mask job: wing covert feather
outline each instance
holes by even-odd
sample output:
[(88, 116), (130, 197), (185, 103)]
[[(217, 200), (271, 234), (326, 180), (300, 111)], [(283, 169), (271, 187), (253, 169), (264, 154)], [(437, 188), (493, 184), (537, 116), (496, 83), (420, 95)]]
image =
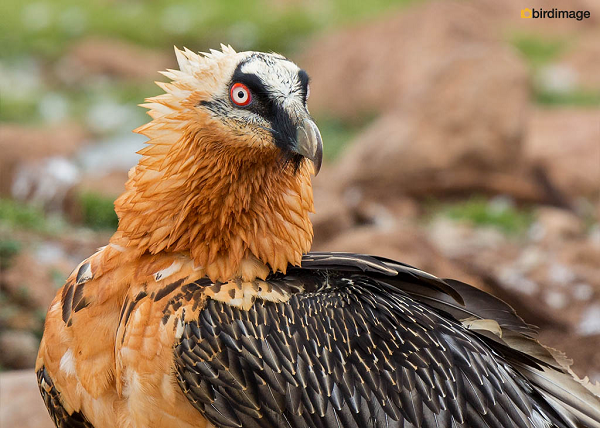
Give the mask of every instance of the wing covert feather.
[[(326, 255), (317, 254), (308, 260), (309, 268), (291, 268), (287, 275), (274, 274), (266, 281), (302, 283), (305, 292), (292, 294), (287, 302), (274, 302), (257, 299), (248, 311), (209, 299), (197, 319), (184, 324), (182, 337), (175, 347), (175, 362), (180, 386), (192, 404), (217, 426), (306, 427), (473, 427), (535, 427), (551, 420), (559, 426), (567, 426), (528, 381), (493, 349), (493, 342), (468, 329), (446, 311), (418, 300), (420, 296), (457, 306), (457, 314), (462, 304), (447, 294), (441, 299), (444, 288), (454, 286), (425, 273), (421, 282), (419, 270), (389, 261), (366, 256), (336, 255), (328, 257), (339, 265), (325, 265)], [(503, 314), (502, 326), (523, 330), (528, 328), (505, 303), (491, 297), (494, 308)], [(475, 292), (470, 295), (463, 284), (455, 286), (466, 298), (463, 313), (478, 314), (467, 305), (483, 297)], [(406, 281), (390, 275), (388, 269), (399, 269)]]

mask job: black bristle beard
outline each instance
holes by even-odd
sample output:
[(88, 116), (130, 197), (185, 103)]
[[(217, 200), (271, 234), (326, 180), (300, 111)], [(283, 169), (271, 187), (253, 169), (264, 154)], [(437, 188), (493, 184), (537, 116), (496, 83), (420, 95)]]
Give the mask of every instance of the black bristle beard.
[(297, 174), (302, 163), (306, 158), (299, 154), (290, 150), (281, 150), (280, 152), (279, 161), (281, 165), (282, 171), (284, 171), (288, 168), (293, 168), (293, 175)]

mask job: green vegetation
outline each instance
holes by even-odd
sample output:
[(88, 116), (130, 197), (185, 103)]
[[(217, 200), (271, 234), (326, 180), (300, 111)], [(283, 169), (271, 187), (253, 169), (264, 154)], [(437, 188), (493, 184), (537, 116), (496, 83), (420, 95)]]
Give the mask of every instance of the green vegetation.
[[(58, 102), (64, 105), (66, 117), (82, 122), (85, 122), (91, 109), (99, 103), (112, 103), (117, 106), (124, 107), (131, 112), (127, 127), (131, 129), (144, 123), (147, 119), (144, 109), (137, 107), (145, 98), (159, 94), (161, 90), (151, 81), (143, 82), (112, 80), (106, 80), (97, 82), (72, 82), (68, 87), (42, 88), (34, 94), (24, 97), (18, 92), (14, 94), (6, 90), (0, 98), (0, 122), (25, 123), (38, 123), (44, 120), (40, 107), (43, 102), (53, 98), (54, 103)], [(161, 76), (156, 72), (156, 80), (160, 80)]]
[(520, 209), (512, 205), (509, 201), (505, 201), (501, 199), (493, 199), (489, 200), (483, 197), (477, 196), (464, 201), (444, 204), (438, 204), (434, 203), (430, 211), (438, 213), (457, 221), (465, 221), (477, 226), (483, 226), (494, 227), (507, 234), (518, 234), (526, 231), (533, 221), (533, 215), (528, 209)]
[(554, 59), (566, 49), (568, 45), (567, 41), (563, 39), (555, 38), (542, 37), (538, 35), (524, 34), (518, 34), (513, 36), (511, 42), (524, 56), (528, 61), (531, 66), (535, 68), (548, 63)]
[(0, 122), (10, 122), (14, 123), (25, 122), (33, 122), (32, 118), (38, 119), (37, 108), (37, 100), (31, 98), (25, 99), (10, 97), (10, 93), (8, 96), (0, 96)]
[(32, 333), (40, 340), (42, 339), (44, 328), (44, 324), (47, 312), (46, 308), (38, 308), (33, 311), (33, 315), (35, 322), (36, 327), (33, 329)]
[(42, 232), (48, 230), (48, 224), (42, 210), (34, 206), (18, 202), (10, 199), (0, 198), (0, 225), (12, 229), (16, 228), (33, 230)]
[(97, 36), (124, 39), (143, 46), (158, 48), (168, 48), (174, 45), (202, 48), (215, 47), (219, 42), (230, 43), (240, 49), (249, 48), (290, 52), (300, 38), (323, 28), (379, 14), (397, 5), (406, 4), (413, 0), (377, 0), (366, 2), (348, 2), (344, 0), (332, 0), (327, 2), (291, 3), (282, 4), (271, 0), (254, 1), (238, 0), (223, 1), (213, 0), (205, 1), (185, 0), (174, 3), (168, 0), (155, 0), (151, 2), (109, 2), (105, 0), (91, 0), (83, 3), (72, 0), (61, 0), (26, 2), (15, 0), (5, 0), (0, 7), (0, 13), (3, 17), (0, 27), (0, 31), (4, 36), (0, 44), (0, 49), (6, 56), (15, 56), (28, 52), (47, 58), (57, 58), (71, 42), (84, 36)]
[[(22, 203), (13, 200), (0, 198), (0, 226), (9, 230), (20, 229), (52, 234), (60, 230), (65, 226), (63, 218), (46, 217), (40, 208)], [(84, 225), (96, 230), (116, 229), (118, 221), (113, 204), (113, 199), (104, 197), (94, 193), (83, 193), (79, 197)], [(0, 257), (9, 256), (20, 250), (15, 241), (0, 241)]]
[(18, 241), (10, 239), (0, 239), (0, 270), (7, 269), (10, 265), (13, 259), (21, 250), (21, 243)]
[(0, 325), (4, 326), (9, 324), (10, 320), (17, 316), (19, 313), (19, 307), (12, 302), (12, 297), (7, 295), (5, 292), (0, 292)]
[[(344, 0), (332, 0), (321, 2), (281, 4), (274, 0), (255, 0), (207, 1), (185, 0), (174, 3), (168, 0), (155, 0), (151, 2), (111, 2), (107, 0), (91, 0), (83, 3), (72, 0), (39, 0), (32, 2), (6, 0), (0, 3), (0, 27), (1, 77), (0, 122), (39, 123), (48, 120), (47, 115), (61, 114), (83, 122), (92, 107), (99, 102), (108, 100), (131, 108), (134, 118), (127, 121), (134, 127), (144, 122), (143, 110), (132, 108), (145, 98), (157, 94), (157, 89), (150, 82), (120, 81), (116, 79), (100, 80), (78, 79), (76, 63), (72, 76), (68, 75), (71, 64), (64, 63), (63, 56), (76, 43), (88, 37), (95, 37), (127, 41), (143, 47), (170, 51), (174, 45), (199, 50), (218, 48), (220, 43), (230, 44), (239, 50), (250, 49), (281, 52), (289, 55), (296, 51), (303, 41), (316, 32), (360, 19), (370, 18), (389, 10), (419, 0), (376, 0), (368, 2), (348, 2)], [(112, 131), (91, 129), (100, 133)]]
[[(550, 64), (559, 58), (561, 54), (568, 50), (572, 43), (570, 39), (554, 37), (543, 37), (539, 35), (525, 34), (521, 33), (513, 36), (511, 40), (512, 44), (520, 51), (527, 61), (535, 76), (545, 66)], [(579, 87), (566, 91), (553, 91), (542, 87), (539, 82), (534, 82), (534, 98), (535, 102), (542, 105), (555, 106), (562, 106), (566, 105), (577, 106), (600, 106), (600, 92)]]
[(333, 161), (341, 152), (344, 146), (350, 142), (372, 119), (368, 114), (366, 119), (352, 122), (333, 117), (314, 117), (321, 133), (323, 141), (324, 157), (326, 161)]
[(66, 281), (67, 277), (59, 270), (55, 268), (51, 268), (49, 274), (50, 272), (50, 276), (52, 279), (52, 283), (55, 287), (57, 289), (64, 285)]
[(84, 225), (96, 230), (115, 230), (118, 225), (118, 218), (114, 210), (113, 198), (108, 198), (92, 192), (87, 192), (79, 195), (79, 201), (81, 206), (83, 217), (83, 221)]
[(579, 88), (572, 91), (564, 92), (560, 92), (545, 90), (538, 88), (534, 91), (535, 101), (539, 104), (551, 106), (562, 106), (567, 105), (589, 107), (600, 106), (600, 91), (596, 90), (587, 90)]

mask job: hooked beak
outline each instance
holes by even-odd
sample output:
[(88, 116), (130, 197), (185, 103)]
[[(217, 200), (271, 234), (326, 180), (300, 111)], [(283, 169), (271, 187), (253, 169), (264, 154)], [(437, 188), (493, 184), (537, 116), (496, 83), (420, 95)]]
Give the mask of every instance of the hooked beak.
[(314, 167), (315, 177), (319, 172), (322, 164), (323, 150), (322, 139), (319, 130), (313, 120), (309, 118), (304, 118), (301, 123), (298, 124), (296, 137), (297, 143), (297, 147), (295, 151), (299, 154), (312, 161)]

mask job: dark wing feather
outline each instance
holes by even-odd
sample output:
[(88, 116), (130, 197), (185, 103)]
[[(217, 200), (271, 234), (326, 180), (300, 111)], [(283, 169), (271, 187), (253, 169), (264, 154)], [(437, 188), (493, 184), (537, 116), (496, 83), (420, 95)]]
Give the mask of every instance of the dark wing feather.
[(94, 428), (92, 424), (88, 421), (82, 413), (78, 412), (68, 413), (63, 406), (60, 399), (60, 394), (56, 389), (52, 380), (44, 367), (42, 367), (36, 372), (38, 384), (44, 402), (53, 421), (57, 428)]
[[(484, 318), (496, 315), (502, 328), (532, 340), (519, 332), (533, 333), (528, 326), (503, 302), (461, 283), (440, 280), (415, 268), (388, 260), (369, 256), (335, 253), (308, 254), (301, 268), (290, 268), (287, 275), (274, 274), (266, 281), (280, 284), (290, 281), (306, 291), (294, 294), (286, 304), (258, 300), (247, 312), (209, 299), (197, 320), (184, 324), (183, 335), (175, 347), (175, 361), (179, 383), (191, 403), (218, 427), (437, 427), (540, 427), (544, 426), (570, 427), (572, 421), (594, 421), (593, 417), (572, 417), (562, 404), (547, 398), (556, 396), (547, 382), (542, 387), (535, 377), (547, 370), (557, 370), (544, 362), (528, 356), (501, 339), (491, 339), (464, 327), (460, 320), (466, 317)], [(589, 401), (578, 408), (584, 416), (591, 413), (584, 407), (594, 401), (588, 397)]]
[(326, 270), (333, 269), (339, 272), (364, 272), (375, 277), (381, 275), (385, 276), (389, 282), (391, 276), (397, 281), (401, 281), (405, 284), (410, 284), (423, 287), (430, 292), (437, 292), (441, 296), (452, 299), (457, 303), (464, 304), (462, 296), (442, 280), (430, 274), (409, 265), (380, 257), (361, 254), (346, 253), (340, 252), (314, 252), (303, 256), (302, 269), (317, 269)]

